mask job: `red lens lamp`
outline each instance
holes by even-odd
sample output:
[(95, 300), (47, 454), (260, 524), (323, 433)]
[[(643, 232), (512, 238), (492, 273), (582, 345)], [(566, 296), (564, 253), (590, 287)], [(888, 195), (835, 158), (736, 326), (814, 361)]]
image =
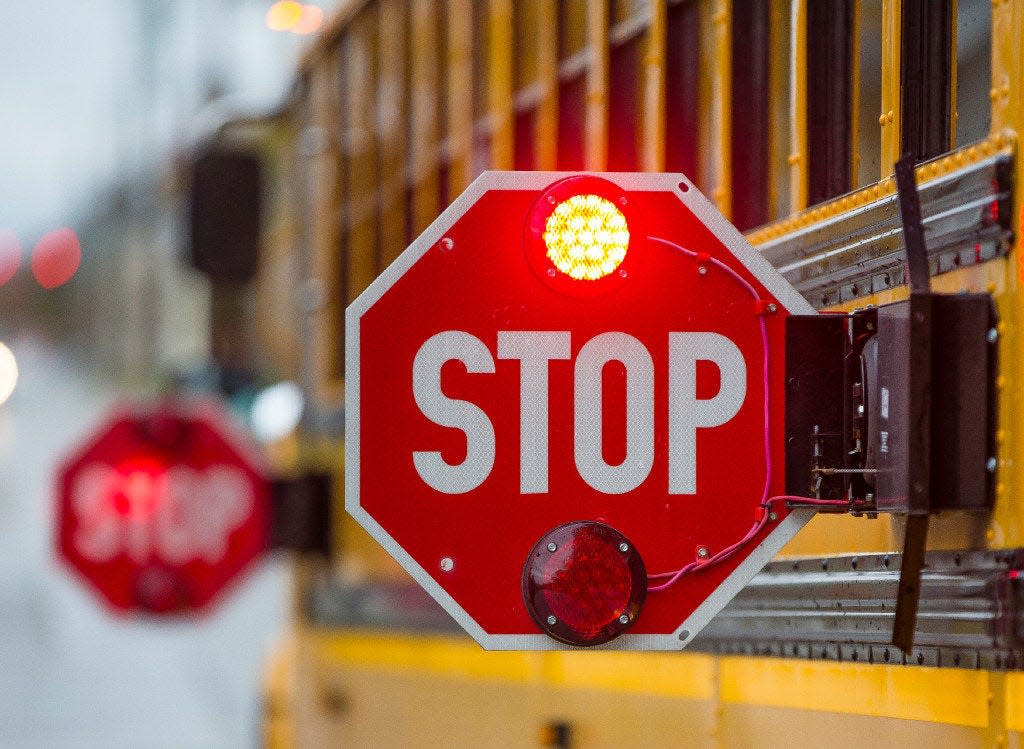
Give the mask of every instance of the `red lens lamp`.
[(548, 635), (562, 643), (579, 646), (592, 646), (607, 643), (627, 630), (637, 618), (647, 592), (647, 576), (642, 558), (629, 540), (617, 530), (603, 523), (592, 521), (576, 521), (559, 526), (545, 534), (531, 550), (523, 569), (522, 590), (527, 609), (534, 622)]

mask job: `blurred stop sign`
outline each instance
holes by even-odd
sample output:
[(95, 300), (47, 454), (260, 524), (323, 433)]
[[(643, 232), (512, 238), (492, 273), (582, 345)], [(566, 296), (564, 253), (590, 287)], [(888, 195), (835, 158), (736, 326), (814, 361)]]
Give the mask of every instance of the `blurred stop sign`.
[(59, 554), (117, 611), (143, 610), (160, 614), (200, 610), (266, 549), (269, 523), (269, 487), (257, 463), (212, 409), (162, 407), (120, 412), (89, 437), (59, 472), (57, 522)]

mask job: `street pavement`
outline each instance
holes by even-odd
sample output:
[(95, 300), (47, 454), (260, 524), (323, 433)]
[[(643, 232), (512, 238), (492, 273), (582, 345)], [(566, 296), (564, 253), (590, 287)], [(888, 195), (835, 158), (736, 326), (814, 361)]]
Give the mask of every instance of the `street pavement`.
[(258, 706), (260, 679), (266, 659), (286, 623), (287, 573), (282, 559), (264, 561), (226, 595), (213, 612), (198, 619), (167, 621), (116, 618), (58, 561), (53, 541), (53, 478), (56, 465), (75, 443), (99, 424), (108, 407), (120, 397), (112, 388), (78, 368), (67, 356), (29, 337), (11, 343), (22, 373), (12, 398), (0, 407), (0, 747), (141, 747), (210, 748), (255, 746), (258, 742)]

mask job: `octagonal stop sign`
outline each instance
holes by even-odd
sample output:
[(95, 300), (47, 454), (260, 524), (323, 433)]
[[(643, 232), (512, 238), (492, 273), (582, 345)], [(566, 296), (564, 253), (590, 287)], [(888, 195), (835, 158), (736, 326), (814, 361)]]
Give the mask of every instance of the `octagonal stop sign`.
[(59, 472), (56, 516), (59, 553), (112, 608), (120, 612), (139, 611), (161, 614), (184, 613), (203, 609), (265, 551), (269, 536), (269, 486), (255, 455), (250, 455), (242, 440), (234, 436), (218, 412), (205, 406), (161, 406), (120, 411), (87, 439)]
[(664, 649), (683, 647), (810, 517), (807, 509), (790, 509), (778, 498), (784, 490), (784, 317), (813, 310), (681, 174), (578, 174), (488, 172), (475, 181), (348, 309), (346, 331), (346, 508), (479, 643), (491, 649), (602, 645), (613, 648)]

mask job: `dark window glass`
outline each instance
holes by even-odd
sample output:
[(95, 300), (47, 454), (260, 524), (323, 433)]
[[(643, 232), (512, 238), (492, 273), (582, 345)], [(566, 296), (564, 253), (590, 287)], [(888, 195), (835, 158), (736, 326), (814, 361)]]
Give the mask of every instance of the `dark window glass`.
[(612, 171), (636, 171), (639, 167), (639, 157), (637, 144), (639, 59), (641, 42), (639, 35), (613, 46), (610, 50), (608, 136), (608, 169)]
[(950, 142), (950, 75), (952, 10), (950, 0), (904, 0), (901, 9), (901, 153), (913, 155), (918, 161), (930, 158), (948, 151)]
[(769, 0), (733, 0), (732, 54), (731, 178), (732, 192), (732, 221), (742, 232), (766, 222), (768, 211), (769, 121), (769, 31), (770, 25)]
[(850, 188), (851, 144), (851, 114), (853, 27), (853, 0), (816, 0), (807, 4), (807, 134), (809, 165), (808, 195), (810, 204), (818, 203), (847, 192)]
[(586, 78), (581, 74), (559, 82), (559, 99), (558, 103), (559, 113), (557, 164), (560, 170), (575, 171), (584, 169), (584, 146), (583, 141), (585, 110)]
[(682, 172), (697, 184), (698, 115), (700, 31), (699, 3), (694, 0), (685, 0), (669, 6), (667, 13), (666, 87), (665, 167), (668, 172)]

